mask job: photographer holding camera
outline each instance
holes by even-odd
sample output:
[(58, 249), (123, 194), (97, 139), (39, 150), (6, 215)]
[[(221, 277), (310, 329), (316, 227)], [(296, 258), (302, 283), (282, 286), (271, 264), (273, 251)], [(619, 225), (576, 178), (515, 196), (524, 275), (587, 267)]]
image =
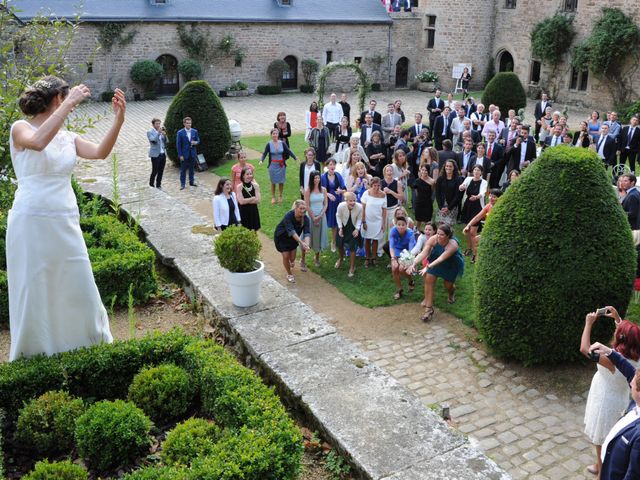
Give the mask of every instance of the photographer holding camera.
[(611, 347), (630, 362), (634, 367), (638, 367), (640, 356), (640, 327), (627, 320), (622, 320), (614, 307), (608, 306), (599, 309), (586, 315), (584, 328), (581, 339), (580, 350), (586, 357), (597, 363), (597, 371), (593, 377), (586, 405), (584, 421), (586, 434), (595, 447), (597, 458), (596, 463), (587, 467), (588, 472), (598, 476), (602, 468), (601, 449), (606, 437), (628, 404), (629, 388), (627, 381), (607, 356), (600, 355), (590, 350), (592, 325), (601, 317), (606, 317), (613, 320), (616, 326)]
[(166, 144), (167, 140), (165, 127), (161, 125), (161, 120), (157, 118), (153, 118), (151, 122), (153, 127), (146, 133), (150, 144), (149, 153), (152, 164), (152, 170), (149, 182), (150, 187), (155, 187), (161, 190), (161, 184), (166, 161)]

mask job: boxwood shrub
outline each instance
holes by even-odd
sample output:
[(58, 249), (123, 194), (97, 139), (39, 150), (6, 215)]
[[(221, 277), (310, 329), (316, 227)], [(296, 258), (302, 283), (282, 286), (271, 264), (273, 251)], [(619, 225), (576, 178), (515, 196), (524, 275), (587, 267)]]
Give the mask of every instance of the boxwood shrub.
[(123, 480), (188, 480), (190, 472), (186, 469), (162, 466), (151, 466), (126, 474), (123, 478)]
[(84, 412), (85, 408), (82, 399), (72, 397), (65, 391), (51, 391), (45, 393), (36, 399), (31, 400), (19, 413), (15, 437), (21, 445), (41, 457), (47, 454), (69, 453), (73, 447), (75, 424), (78, 417)]
[(482, 96), (482, 104), (487, 105), (494, 104), (498, 106), (503, 116), (507, 115), (509, 109), (514, 109), (517, 113), (520, 108), (525, 108), (527, 99), (525, 90), (518, 76), (512, 72), (500, 72), (493, 77), (486, 86)]
[(201, 418), (191, 418), (175, 426), (173, 430), (168, 433), (160, 454), (163, 462), (168, 465), (189, 466), (197, 458), (210, 455), (213, 453), (216, 444), (221, 437), (221, 429), (215, 422)]
[[(592, 150), (561, 146), (545, 151), (503, 195), (488, 218), (479, 247), (475, 281), (475, 301), (480, 333), (486, 342), (497, 354), (520, 361), (527, 365), (558, 362), (577, 358), (585, 314), (604, 305), (613, 305), (624, 315), (631, 297), (636, 265), (636, 254), (628, 221), (616, 197), (601, 161)], [(609, 342), (614, 328), (613, 322), (603, 319), (595, 324), (592, 339)]]
[(51, 463), (46, 459), (37, 463), (36, 464), (33, 471), (22, 477), (25, 480), (88, 480), (88, 472), (79, 465), (74, 464), (69, 460), (60, 461)]
[(274, 95), (282, 93), (282, 89), (280, 86), (268, 85), (258, 85), (256, 91), (258, 94), (263, 95)]
[[(193, 471), (189, 472), (188, 479), (207, 478), (198, 475), (207, 470), (205, 463), (225, 473), (217, 478), (293, 480), (299, 474), (302, 451), (302, 439), (299, 431), (272, 390), (263, 384), (252, 371), (242, 366), (220, 346), (210, 341), (195, 339), (179, 331), (173, 331), (167, 334), (157, 334), (141, 339), (93, 346), (48, 357), (40, 356), (0, 365), (0, 403), (6, 410), (9, 430), (15, 429), (18, 411), (24, 402), (37, 397), (48, 390), (63, 389), (74, 395), (93, 400), (124, 398), (133, 378), (143, 367), (171, 363), (184, 368), (189, 372), (202, 397), (201, 414), (213, 419), (224, 431), (212, 455), (193, 462)], [(153, 471), (146, 476), (133, 477), (143, 479), (162, 479), (185, 478), (181, 472), (175, 477), (150, 476), (161, 473)], [(239, 472), (234, 477), (230, 472)]]

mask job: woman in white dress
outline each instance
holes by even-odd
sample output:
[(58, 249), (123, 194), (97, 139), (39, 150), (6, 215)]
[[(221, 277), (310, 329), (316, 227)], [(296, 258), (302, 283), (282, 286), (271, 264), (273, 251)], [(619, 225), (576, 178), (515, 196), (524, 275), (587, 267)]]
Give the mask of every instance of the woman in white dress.
[(88, 159), (102, 159), (107, 157), (113, 148), (125, 118), (126, 103), (123, 91), (116, 89), (112, 102), (115, 120), (99, 145), (85, 140), (73, 133), (61, 130), (66, 118), (78, 104), (92, 94), (84, 84), (71, 88), (58, 77), (48, 76), (36, 82), (24, 92), (19, 101), (20, 108), (29, 119), (15, 122), (10, 131), (10, 152), (18, 184), (13, 206), (8, 215), (6, 244), (11, 343), (10, 360), (42, 354), (49, 355), (99, 343), (112, 341), (107, 315), (94, 280), (86, 247), (79, 224), (79, 213), (71, 183), (71, 175), (78, 156)]
[(362, 235), (364, 239), (365, 255), (365, 268), (370, 265), (375, 266), (375, 260), (378, 250), (379, 242), (384, 241), (386, 230), (387, 200), (386, 195), (381, 189), (381, 180), (377, 177), (373, 177), (369, 183), (370, 187), (362, 196), (360, 201), (363, 208)]
[(622, 320), (614, 306), (604, 307), (603, 312), (592, 312), (586, 315), (584, 328), (581, 340), (580, 351), (586, 356), (597, 362), (597, 371), (593, 377), (587, 400), (584, 420), (585, 428), (584, 432), (595, 446), (596, 454), (596, 463), (587, 467), (588, 472), (598, 476), (602, 466), (601, 459), (601, 447), (608, 433), (623, 413), (629, 403), (629, 386), (624, 376), (620, 373), (606, 356), (600, 356), (596, 358), (590, 356), (589, 348), (591, 343), (590, 339), (592, 327), (600, 315), (611, 318), (615, 321), (616, 327), (611, 347), (626, 358), (636, 369), (640, 365), (640, 327), (627, 320)]

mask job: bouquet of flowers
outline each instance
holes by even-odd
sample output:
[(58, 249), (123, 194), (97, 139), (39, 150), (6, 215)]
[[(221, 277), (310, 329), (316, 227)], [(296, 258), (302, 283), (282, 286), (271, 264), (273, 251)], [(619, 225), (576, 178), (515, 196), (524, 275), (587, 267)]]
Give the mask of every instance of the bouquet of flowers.
[(411, 266), (414, 262), (415, 261), (415, 257), (412, 253), (405, 249), (401, 252), (401, 253), (398, 260), (400, 264), (401, 265), (406, 269)]

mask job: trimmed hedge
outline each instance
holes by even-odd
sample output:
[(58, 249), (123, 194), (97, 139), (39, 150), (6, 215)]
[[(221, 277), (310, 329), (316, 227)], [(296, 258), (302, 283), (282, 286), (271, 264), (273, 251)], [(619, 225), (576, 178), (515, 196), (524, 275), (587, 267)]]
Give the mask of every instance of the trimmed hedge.
[(520, 108), (525, 108), (527, 100), (524, 88), (518, 76), (512, 72), (500, 72), (493, 77), (486, 86), (482, 96), (482, 104), (487, 105), (494, 104), (499, 106), (501, 114), (506, 117), (509, 109), (514, 109), (517, 113)]
[[(559, 146), (545, 151), (503, 195), (487, 220), (479, 247), (475, 281), (475, 300), (479, 332), (490, 348), (499, 355), (520, 361), (527, 365), (573, 360), (580, 356), (578, 349), (586, 313), (605, 305), (613, 305), (624, 315), (631, 296), (636, 267), (636, 254), (628, 221), (616, 197), (601, 161), (592, 150)], [(593, 339), (608, 343), (614, 329), (613, 322), (599, 321), (594, 326)]]
[(84, 480), (88, 479), (88, 472), (79, 465), (74, 464), (69, 460), (49, 463), (46, 459), (37, 463), (36, 464), (34, 470), (23, 477), (23, 480)]
[(206, 81), (199, 80), (188, 82), (174, 98), (167, 112), (164, 123), (167, 131), (167, 154), (175, 165), (179, 165), (176, 143), (176, 133), (183, 128), (183, 117), (191, 117), (193, 126), (199, 133), (200, 143), (197, 147), (198, 153), (204, 155), (208, 165), (213, 166), (222, 163), (231, 143), (231, 136), (227, 117), (219, 98)]
[[(124, 397), (133, 378), (144, 366), (158, 365), (169, 362), (185, 368), (199, 388), (203, 400), (201, 412), (210, 417), (226, 432), (215, 447), (215, 458), (208, 457), (197, 461), (198, 468), (189, 473), (189, 479), (208, 478), (199, 476), (205, 469), (204, 462), (226, 473), (218, 478), (294, 480), (299, 473), (302, 450), (302, 439), (299, 431), (272, 390), (263, 384), (252, 371), (242, 366), (220, 346), (208, 341), (195, 339), (178, 330), (162, 335), (158, 334), (142, 339), (98, 345), (48, 357), (40, 356), (0, 365), (0, 405), (6, 408), (9, 427), (14, 428), (18, 411), (24, 402), (36, 397), (48, 390), (65, 389), (74, 395), (97, 400)], [(134, 478), (146, 479), (185, 478), (180, 475), (175, 477), (139, 476)], [(240, 451), (228, 451), (239, 446)], [(240, 472), (234, 476), (229, 472)]]
[(282, 93), (282, 89), (280, 86), (266, 85), (258, 85), (256, 91), (258, 94), (263, 95), (273, 95)]
[(200, 418), (190, 418), (176, 426), (172, 431), (168, 433), (161, 452), (160, 453), (162, 461), (167, 465), (190, 466), (193, 461), (198, 457), (211, 455), (214, 450), (216, 442), (221, 438), (221, 430), (214, 422)]
[(133, 284), (132, 295), (136, 304), (144, 303), (157, 291), (157, 276), (155, 270), (155, 255), (151, 248), (139, 240), (135, 233), (113, 216), (107, 215), (80, 218), (80, 225), (85, 235), (86, 242), (95, 280), (99, 290), (103, 303), (109, 305), (115, 295), (118, 304), (127, 306), (129, 285)]

